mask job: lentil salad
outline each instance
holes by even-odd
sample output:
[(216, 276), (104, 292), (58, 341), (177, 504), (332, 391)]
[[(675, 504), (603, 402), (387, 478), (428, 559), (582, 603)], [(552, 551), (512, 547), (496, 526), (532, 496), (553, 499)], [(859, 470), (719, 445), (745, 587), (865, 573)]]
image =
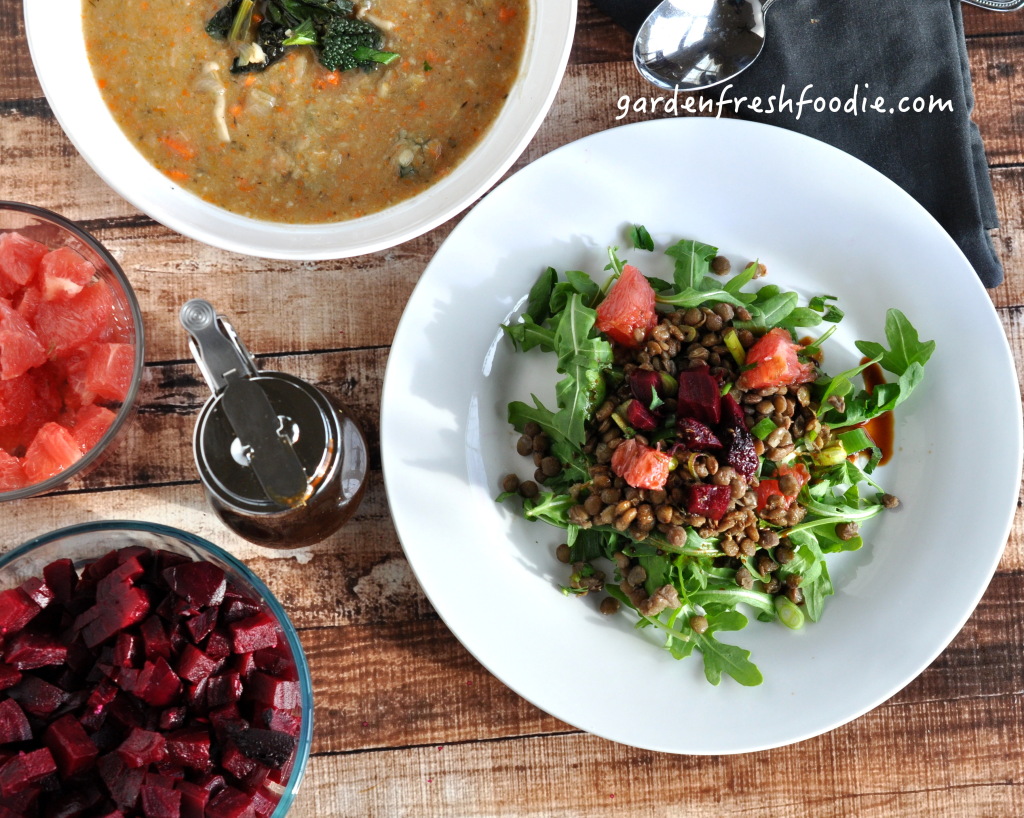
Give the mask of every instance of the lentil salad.
[[(743, 629), (750, 609), (762, 621), (778, 620), (792, 629), (819, 619), (832, 588), (826, 556), (862, 547), (860, 523), (900, 504), (872, 476), (881, 454), (863, 425), (901, 405), (918, 385), (935, 343), (921, 341), (909, 320), (897, 309), (886, 313), (886, 344), (858, 340), (861, 364), (831, 377), (822, 372), (822, 346), (844, 316), (832, 296), (822, 295), (801, 306), (797, 295), (770, 284), (749, 288), (767, 269), (755, 261), (730, 279), (731, 264), (711, 245), (685, 239), (662, 249), (674, 264), (673, 281), (648, 278), (609, 250), (611, 276), (601, 287), (585, 272), (545, 270), (531, 290), (524, 315), (503, 328), (516, 349), (556, 353), (562, 379), (556, 387), (556, 409), (515, 401), (509, 405), (509, 421), (520, 434), (516, 451), (534, 461), (533, 480), (507, 475), (499, 501), (521, 498), (523, 515), (567, 530), (555, 556), (571, 568), (564, 594), (579, 597), (602, 592), (601, 613), (634, 612), (638, 627), (660, 631), (666, 649), (679, 660), (699, 650), (707, 680), (716, 685), (724, 672), (746, 686), (763, 681), (747, 650), (715, 639), (715, 632)], [(895, 378), (872, 389), (854, 386), (858, 374), (876, 363)], [(629, 230), (634, 250), (653, 253), (655, 243), (641, 226)], [(816, 340), (796, 335), (825, 325)]]

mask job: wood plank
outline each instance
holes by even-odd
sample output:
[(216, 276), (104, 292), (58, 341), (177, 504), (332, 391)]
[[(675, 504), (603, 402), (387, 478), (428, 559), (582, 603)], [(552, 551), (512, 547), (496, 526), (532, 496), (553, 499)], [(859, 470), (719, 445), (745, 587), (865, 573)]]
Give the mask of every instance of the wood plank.
[(940, 702), (897, 703), (877, 710), (825, 736), (782, 749), (738, 756), (687, 757), (641, 751), (581, 733), (451, 745), (439, 739), (423, 746), (392, 752), (316, 755), (293, 814), (297, 816), (328, 815), (341, 817), (444, 818), (451, 815), (585, 818), (600, 814), (701, 818), (748, 816), (856, 815), (860, 818), (889, 818), (893, 815), (923, 815), (951, 818), (967, 815), (1020, 815), (1024, 806), (1021, 772), (1022, 709), (1019, 694), (976, 699), (953, 707)]
[(988, 35), (1011, 34), (1024, 32), (1024, 16), (1021, 12), (1009, 13), (992, 12), (963, 2), (962, 7), (965, 33), (968, 39)]
[(1019, 113), (1024, 102), (1024, 72), (1020, 69), (1024, 61), (1024, 34), (986, 38), (972, 41), (969, 51), (970, 65), (976, 102), (975, 119), (979, 124), (990, 164), (1018, 164), (1024, 161), (1024, 122)]
[(993, 234), (993, 242), (997, 253), (1003, 264), (1005, 275), (1004, 283), (990, 291), (996, 307), (1007, 307), (1024, 305), (1024, 167), (993, 169), (991, 175), (1000, 226)]

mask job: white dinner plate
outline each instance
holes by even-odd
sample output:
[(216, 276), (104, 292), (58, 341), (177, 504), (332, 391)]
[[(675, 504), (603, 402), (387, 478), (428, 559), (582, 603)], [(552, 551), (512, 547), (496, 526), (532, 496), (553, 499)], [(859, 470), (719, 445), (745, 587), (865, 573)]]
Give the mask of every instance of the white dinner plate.
[[(521, 170), (486, 197), (456, 228), (424, 272), (398, 327), (385, 378), (381, 418), (382, 462), (391, 510), (408, 559), (436, 611), (471, 653), (498, 678), (534, 704), (571, 725), (618, 742), (658, 751), (694, 754), (741, 753), (789, 744), (830, 730), (879, 705), (921, 673), (964, 625), (994, 573), (1009, 532), (1020, 480), (1022, 426), (1016, 375), (1008, 345), (988, 295), (954, 242), (910, 196), (867, 165), (823, 143), (773, 127), (727, 120), (667, 119), (614, 128), (556, 150)], [(904, 504), (866, 525), (864, 549), (829, 558), (836, 589), (820, 621), (795, 632), (751, 619), (747, 629), (720, 637), (747, 648), (765, 676), (762, 686), (746, 689), (727, 677), (716, 688), (705, 681), (699, 656), (674, 661), (654, 633), (634, 630), (632, 612), (602, 617), (593, 598), (567, 598), (557, 590), (569, 573), (552, 555), (564, 532), (519, 518), (512, 505), (494, 503), (504, 474), (532, 475), (532, 462), (514, 453), (516, 434), (506, 422), (507, 403), (534, 394), (553, 407), (554, 368), (543, 353), (515, 353), (498, 328), (521, 310), (528, 289), (545, 267), (586, 270), (601, 280), (609, 243), (649, 275), (669, 273), (651, 254), (629, 249), (625, 231), (630, 222), (646, 225), (660, 248), (682, 237), (713, 243), (738, 266), (756, 258), (768, 266), (768, 281), (802, 293), (836, 295), (847, 316), (826, 346), (825, 370), (837, 372), (859, 359), (854, 339), (883, 340), (886, 308), (901, 308), (926, 338), (938, 341), (920, 390), (896, 412), (896, 454), (877, 479)]]

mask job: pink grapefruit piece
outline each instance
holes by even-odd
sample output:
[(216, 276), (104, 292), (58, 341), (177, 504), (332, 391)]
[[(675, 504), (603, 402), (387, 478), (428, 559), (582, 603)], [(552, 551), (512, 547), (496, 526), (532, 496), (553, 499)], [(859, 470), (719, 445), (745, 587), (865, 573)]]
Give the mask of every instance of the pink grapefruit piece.
[(40, 304), (35, 317), (35, 332), (43, 342), (51, 356), (59, 357), (71, 350), (95, 341), (113, 319), (113, 294), (102, 281), (94, 281), (71, 299), (59, 301), (44, 301)]
[(30, 483), (24, 471), (21, 460), (0, 449), (0, 491), (10, 491), (22, 488)]
[(32, 483), (38, 483), (64, 471), (76, 463), (83, 455), (81, 448), (70, 431), (56, 422), (48, 422), (41, 427), (28, 447), (23, 464), (25, 473)]
[(40, 261), (49, 251), (49, 248), (42, 244), (15, 232), (0, 233), (0, 295), (7, 296), (13, 295), (20, 288), (30, 283), (36, 275)]
[(80, 408), (74, 417), (74, 425), (71, 431), (83, 453), (90, 451), (96, 445), (113, 423), (116, 417), (115, 413), (109, 409), (96, 405), (91, 405)]
[(40, 260), (38, 274), (43, 300), (48, 301), (69, 299), (81, 292), (84, 287), (96, 274), (95, 266), (71, 248), (65, 246), (51, 251)]
[(102, 398), (112, 401), (123, 402), (130, 388), (135, 359), (134, 347), (130, 344), (114, 343), (97, 343), (92, 347), (86, 369), (85, 388)]
[(10, 380), (23, 374), (46, 361), (46, 353), (37, 335), (27, 321), (14, 309), (5, 302), (0, 302), (0, 380)]

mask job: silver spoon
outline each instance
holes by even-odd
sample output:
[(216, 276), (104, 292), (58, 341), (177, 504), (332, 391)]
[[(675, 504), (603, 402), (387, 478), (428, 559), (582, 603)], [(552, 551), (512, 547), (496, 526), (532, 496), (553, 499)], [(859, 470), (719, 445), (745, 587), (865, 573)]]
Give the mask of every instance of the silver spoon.
[(635, 37), (633, 55), (635, 66), (648, 81), (664, 89), (689, 91), (707, 88), (729, 80), (750, 66), (761, 53), (765, 35), (764, 15), (775, 0), (663, 0), (645, 20)]

